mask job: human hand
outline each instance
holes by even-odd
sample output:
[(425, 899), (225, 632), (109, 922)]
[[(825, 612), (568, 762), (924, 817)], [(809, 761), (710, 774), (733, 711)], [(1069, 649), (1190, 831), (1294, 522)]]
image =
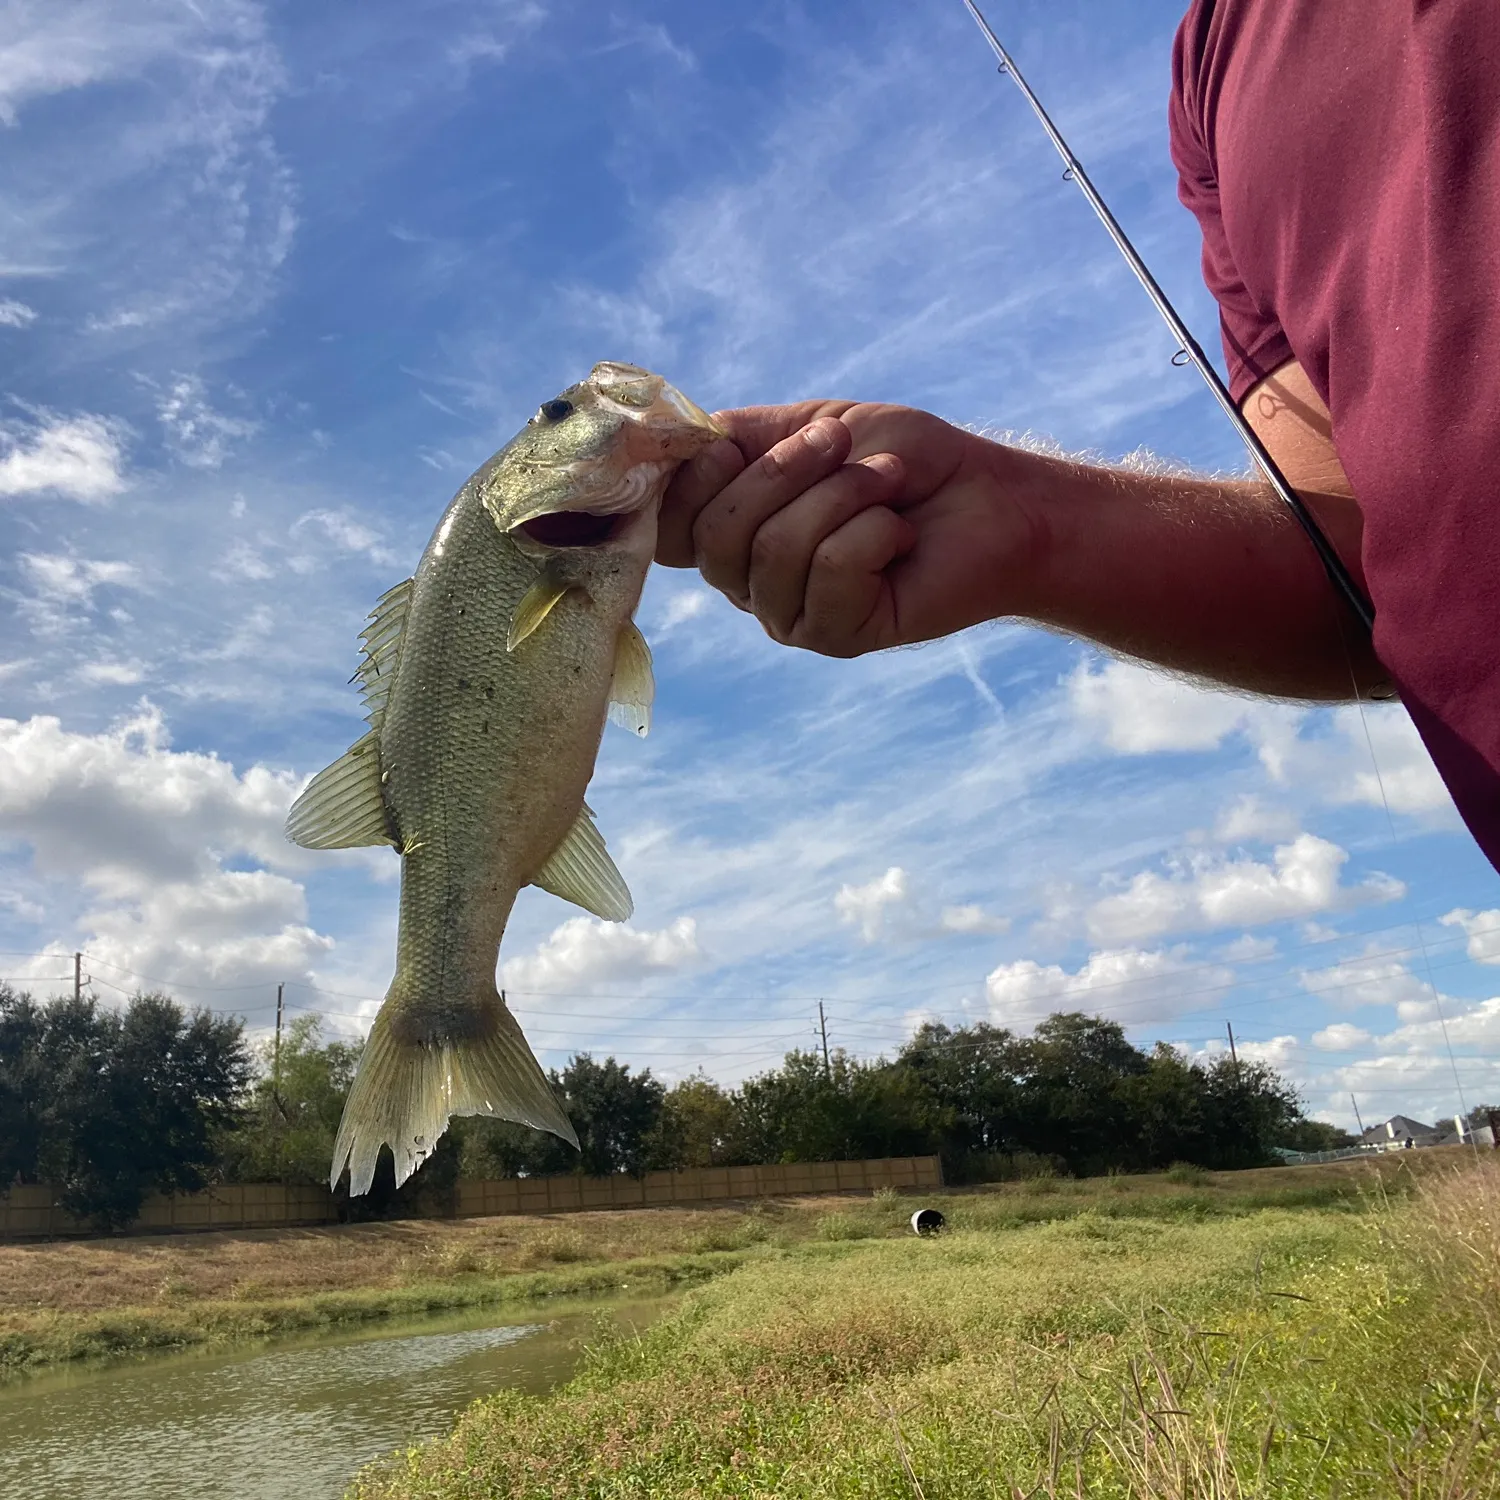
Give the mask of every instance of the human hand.
[(1022, 497), (1006, 485), (1000, 470), (1007, 450), (919, 410), (891, 405), (812, 400), (788, 406), (747, 408), (715, 414), (730, 435), (681, 468), (669, 485), (661, 514), (657, 560), (670, 567), (697, 566), (707, 581), (748, 612), (778, 641), (840, 658), (937, 637), (1003, 613), (1024, 612), (1024, 594), (1040, 534)]

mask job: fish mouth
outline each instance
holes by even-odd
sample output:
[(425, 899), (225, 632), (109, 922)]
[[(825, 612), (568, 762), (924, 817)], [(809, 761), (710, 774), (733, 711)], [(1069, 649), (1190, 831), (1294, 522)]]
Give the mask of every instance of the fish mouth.
[(515, 530), (542, 546), (556, 549), (596, 547), (612, 542), (631, 520), (629, 515), (620, 513), (600, 514), (583, 511), (560, 511), (540, 516), (520, 524)]

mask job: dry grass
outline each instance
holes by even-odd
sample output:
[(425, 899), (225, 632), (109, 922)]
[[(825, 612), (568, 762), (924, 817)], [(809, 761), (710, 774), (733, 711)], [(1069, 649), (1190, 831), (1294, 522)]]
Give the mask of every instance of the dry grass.
[(1123, 1500), (1500, 1500), (1500, 1441), (1495, 1336), (1500, 1307), (1500, 1164), (1490, 1159), (1457, 1172), (1437, 1162), (1413, 1194), (1400, 1199), (1375, 1185), (1357, 1214), (1326, 1205), (1200, 1218), (1154, 1185), (1126, 1216), (1107, 1216), (1105, 1192), (1080, 1213), (1018, 1228), (1004, 1218), (1004, 1194), (949, 1200), (962, 1225), (938, 1240), (811, 1238), (774, 1263), (755, 1262), (692, 1295), (683, 1310), (638, 1338), (599, 1344), (576, 1381), (548, 1399), (503, 1393), (470, 1409), (450, 1439), (416, 1448), (367, 1475), (356, 1490), (363, 1500), (530, 1500), (796, 1496), (816, 1500), (1015, 1500), (1035, 1496)]
[[(540, 1292), (603, 1289), (618, 1280), (695, 1279), (755, 1254), (774, 1254), (808, 1240), (835, 1243), (902, 1236), (912, 1203), (893, 1193), (616, 1211), (0, 1245), (0, 1366), (246, 1336), (431, 1307), (468, 1305)], [(1357, 1163), (1193, 1176), (1192, 1182), (1172, 1181), (1169, 1174), (1084, 1180), (1049, 1178), (927, 1195), (957, 1227), (999, 1232), (1087, 1213), (1118, 1217), (1229, 1217), (1269, 1206), (1353, 1204), (1361, 1191), (1403, 1191), (1415, 1168), (1433, 1170), (1446, 1153), (1424, 1151)]]
[(493, 1277), (579, 1262), (603, 1263), (699, 1249), (741, 1248), (767, 1218), (797, 1218), (800, 1205), (793, 1203), (754, 1214), (741, 1205), (702, 1209), (662, 1209), (444, 1221), (421, 1221), (0, 1246), (0, 1315), (33, 1311), (86, 1312), (173, 1302), (252, 1300), (355, 1289), (385, 1289), (467, 1275)]

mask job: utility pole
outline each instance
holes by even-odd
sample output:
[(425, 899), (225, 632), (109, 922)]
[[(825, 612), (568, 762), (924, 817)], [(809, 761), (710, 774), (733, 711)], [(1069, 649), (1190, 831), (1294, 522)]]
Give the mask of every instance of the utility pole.
[(820, 999), (818, 1003), (819, 1021), (823, 1058), (825, 1066), (825, 1076), (831, 1076), (831, 1067), (828, 1043), (826, 1019), (824, 1004)]
[(81, 951), (75, 951), (74, 960), (74, 999), (76, 1004), (81, 1000), (82, 980), (82, 971), (81, 967), (82, 955)]
[(1226, 1025), (1231, 1053), (1232, 1062), (1237, 1082), (1239, 1075), (1237, 1053), (1234, 1035), (1232, 1027), (1232, 1022), (1226, 1021)]
[(1350, 1095), (1352, 1105), (1354, 1110), (1361, 1137), (1365, 1134), (1365, 1129), (1358, 1108), (1354, 1093), (1352, 1091)]
[(278, 983), (277, 992), (275, 1031), (273, 1050), (273, 1098), (278, 1110), (285, 1116), (285, 1111), (279, 1096), (279, 1059), (283, 1019), (283, 1007), (284, 983)]

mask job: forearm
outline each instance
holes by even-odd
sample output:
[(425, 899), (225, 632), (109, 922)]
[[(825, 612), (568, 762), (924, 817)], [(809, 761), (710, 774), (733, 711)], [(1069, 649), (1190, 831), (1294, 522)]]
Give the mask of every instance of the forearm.
[[(1088, 465), (977, 440), (986, 444), (979, 461), (993, 472), (997, 505), (1017, 504), (1029, 518), (1033, 540), (1028, 574), (1010, 600), (998, 599), (996, 613), (1019, 614), (1128, 655), (1231, 687), (1291, 698), (1339, 700), (1367, 694), (1386, 679), (1366, 635), (1333, 588), (1301, 527), (1266, 484), (1253, 481), (1225, 481)], [(1348, 496), (1304, 494), (1304, 499), (1358, 578), (1360, 511)]]

